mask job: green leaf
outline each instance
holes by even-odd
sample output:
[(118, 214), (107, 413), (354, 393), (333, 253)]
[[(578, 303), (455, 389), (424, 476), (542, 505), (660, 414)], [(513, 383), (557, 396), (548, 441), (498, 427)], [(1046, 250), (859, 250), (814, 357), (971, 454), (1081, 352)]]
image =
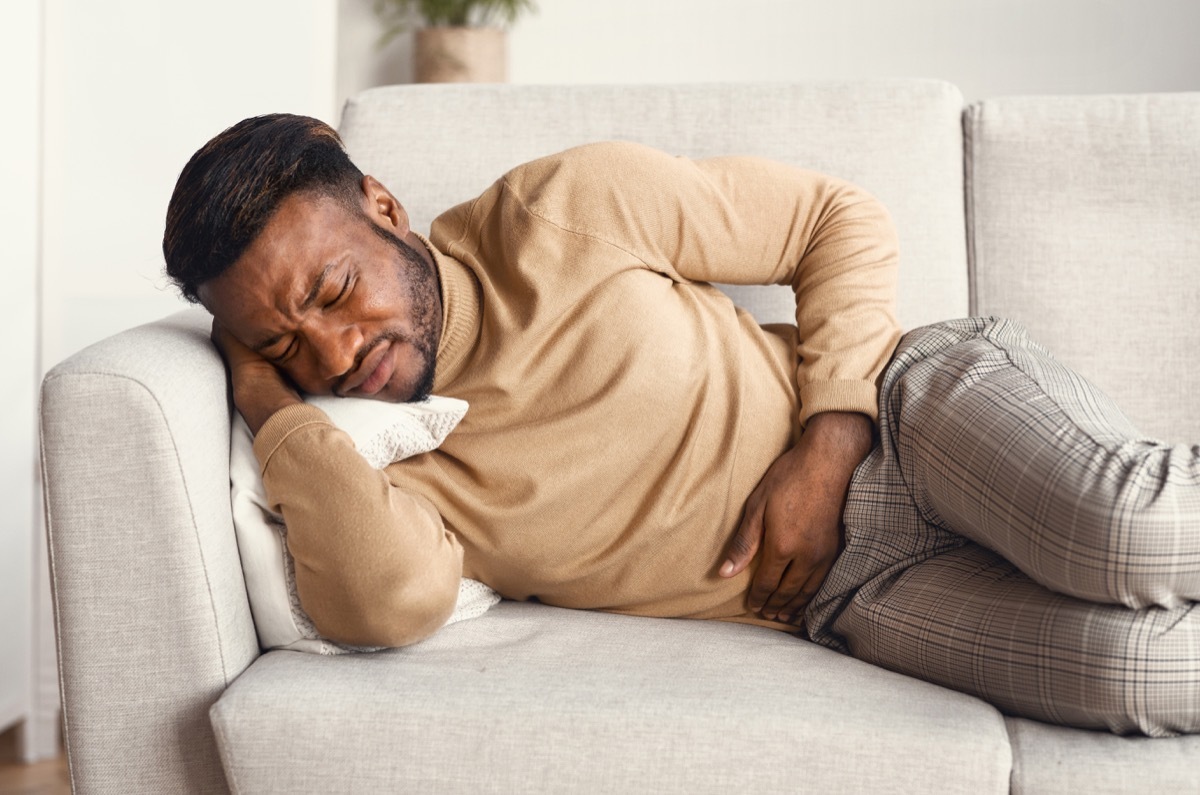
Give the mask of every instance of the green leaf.
[(374, 11), (384, 27), (379, 46), (384, 46), (399, 34), (408, 30), (417, 15), (429, 26), (475, 27), (480, 26), (511, 25), (526, 11), (537, 11), (533, 0), (374, 0)]

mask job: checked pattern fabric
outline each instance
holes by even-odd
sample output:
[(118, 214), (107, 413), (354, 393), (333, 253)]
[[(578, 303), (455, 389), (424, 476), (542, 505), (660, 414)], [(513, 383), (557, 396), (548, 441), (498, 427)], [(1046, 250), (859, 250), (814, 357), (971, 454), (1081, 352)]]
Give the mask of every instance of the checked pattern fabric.
[(875, 664), (983, 698), (1010, 714), (1071, 726), (1161, 736), (1200, 731), (1200, 616), (1193, 602), (1200, 597), (1200, 446), (1169, 445), (1141, 436), (1107, 396), (1053, 358), (1014, 322), (992, 318), (968, 318), (916, 329), (903, 338), (880, 383), (880, 441), (854, 474), (845, 511), (846, 547), (805, 616), (811, 639)]

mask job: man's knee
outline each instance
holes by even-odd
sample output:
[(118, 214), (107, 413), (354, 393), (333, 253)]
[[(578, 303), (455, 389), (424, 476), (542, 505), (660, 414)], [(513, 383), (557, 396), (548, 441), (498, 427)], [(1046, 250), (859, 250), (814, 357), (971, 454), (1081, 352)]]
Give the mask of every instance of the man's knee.
[(1177, 482), (1168, 471), (1173, 467), (1169, 451), (1158, 450), (1142, 456), (1135, 462), (1127, 465), (1119, 488), (1093, 498), (1082, 495), (1073, 541), (1065, 551), (1063, 565), (1078, 578), (1092, 581), (1083, 591), (1095, 590), (1108, 599), (1133, 608), (1157, 607), (1176, 608), (1197, 596), (1191, 590), (1200, 572), (1200, 493), (1195, 484)]

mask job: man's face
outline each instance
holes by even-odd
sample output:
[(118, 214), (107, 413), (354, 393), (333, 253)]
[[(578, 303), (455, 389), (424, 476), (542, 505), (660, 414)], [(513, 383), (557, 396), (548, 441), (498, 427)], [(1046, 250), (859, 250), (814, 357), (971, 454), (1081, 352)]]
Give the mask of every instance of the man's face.
[(375, 180), (367, 176), (363, 183), (363, 211), (360, 215), (333, 198), (297, 193), (283, 201), (259, 236), (227, 271), (199, 287), (200, 298), (222, 327), (288, 375), (300, 390), (309, 394), (365, 397), (398, 402), (424, 399), (432, 388), (435, 361), (441, 328), (441, 303), (434, 266), (420, 242), (409, 234), (407, 215), (393, 197)]

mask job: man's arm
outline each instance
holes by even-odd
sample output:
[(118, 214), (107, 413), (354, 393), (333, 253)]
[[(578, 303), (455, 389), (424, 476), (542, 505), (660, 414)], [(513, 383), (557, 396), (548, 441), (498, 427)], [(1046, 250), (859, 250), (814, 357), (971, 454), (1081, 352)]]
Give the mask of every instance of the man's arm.
[(733, 157), (696, 161), (672, 157), (635, 144), (604, 144), (575, 151), (570, 181), (562, 181), (556, 157), (523, 169), (514, 188), (528, 200), (531, 211), (563, 227), (602, 239), (638, 257), (646, 266), (680, 281), (791, 285), (796, 297), (798, 421), (804, 430), (794, 447), (772, 465), (748, 500), (742, 521), (719, 574), (732, 577), (761, 555), (747, 604), (767, 617), (794, 621), (820, 586), (841, 546), (842, 512), (852, 471), (869, 451), (878, 410), (876, 381), (901, 334), (894, 313), (898, 257), (897, 236), (886, 209), (865, 191), (845, 181), (758, 158)]
[[(899, 254), (895, 229), (884, 206), (867, 192), (844, 180), (759, 158), (729, 157), (692, 161), (631, 143), (594, 144), (522, 166), (503, 180), (532, 215), (563, 229), (606, 242), (676, 281), (788, 285), (795, 291), (798, 338), (796, 381), (801, 403), (799, 421), (804, 426), (813, 414), (835, 411), (877, 415), (875, 382), (901, 335), (895, 316), (895, 295)], [(547, 264), (538, 262), (540, 279)]]
[[(798, 335), (797, 376), (803, 431), (798, 441), (769, 468), (749, 499), (719, 575), (733, 577), (759, 558), (746, 606), (769, 619), (801, 624), (805, 608), (820, 588), (845, 543), (842, 517), (852, 473), (871, 449), (877, 412), (876, 379), (900, 335), (893, 311), (898, 254), (895, 231), (886, 210), (873, 197), (853, 185), (821, 175), (733, 159), (700, 164), (727, 195), (738, 216), (751, 225), (774, 214), (763, 199), (793, 182), (797, 204), (778, 203), (785, 214), (774, 220), (787, 232), (774, 238), (760, 229), (780, 256), (770, 280), (790, 284), (795, 292)], [(764, 189), (759, 181), (747, 186), (747, 177), (756, 173), (774, 186)]]
[[(757, 230), (770, 243), (767, 253), (779, 255), (772, 272), (757, 280), (791, 284), (795, 294), (798, 336), (797, 377), (803, 431), (796, 444), (770, 467), (750, 497), (719, 574), (734, 577), (759, 557), (746, 606), (767, 618), (800, 625), (806, 607), (826, 578), (845, 542), (842, 516), (852, 474), (871, 449), (877, 412), (876, 379), (900, 336), (894, 312), (898, 249), (894, 227), (883, 205), (856, 186), (822, 175), (737, 158), (699, 163), (739, 220), (752, 229), (772, 217), (779, 231)], [(715, 280), (745, 281), (719, 265), (704, 275)], [(779, 192), (795, 196), (790, 204)]]
[(403, 646), (425, 638), (441, 627), (454, 609), (462, 570), (462, 549), (431, 503), (398, 487), (359, 454), (349, 436), (332, 425), (322, 411), (304, 403), (280, 372), (214, 323), (213, 338), (229, 365), (235, 404), (255, 435), (254, 446), (271, 506), (283, 514), (288, 529), (287, 544), (294, 559), (297, 587), (302, 605), (322, 635), (336, 641), (365, 646)]

